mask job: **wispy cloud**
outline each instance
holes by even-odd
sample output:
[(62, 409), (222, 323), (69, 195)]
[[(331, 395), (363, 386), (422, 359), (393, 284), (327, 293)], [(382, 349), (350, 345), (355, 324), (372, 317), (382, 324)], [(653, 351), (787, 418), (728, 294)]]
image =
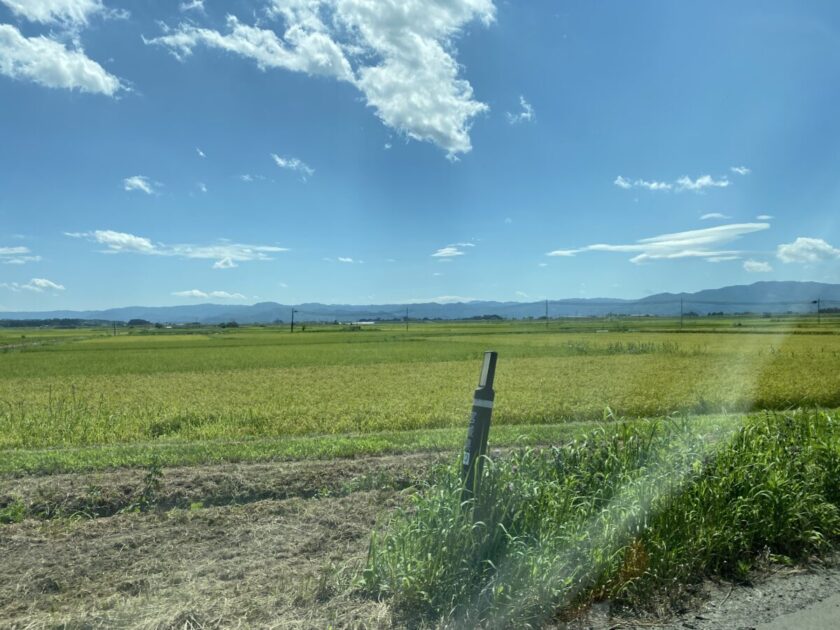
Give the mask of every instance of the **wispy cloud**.
[(475, 301), (475, 298), (455, 295), (445, 295), (429, 298), (416, 298), (405, 301), (406, 304), (416, 304), (431, 303), (444, 304), (463, 303)]
[(670, 183), (655, 181), (651, 181), (640, 179), (631, 180), (619, 175), (613, 182), (615, 185), (623, 189), (642, 188), (654, 191), (666, 191), (671, 190), (672, 187)]
[(774, 217), (771, 215), (766, 214), (756, 215), (756, 219), (760, 221), (763, 221), (772, 220)]
[(430, 256), (438, 258), (450, 258), (464, 255), (466, 253), (457, 247), (457, 246), (451, 245), (438, 249)]
[(189, 0), (189, 1), (180, 2), (179, 9), (182, 12), (195, 11), (201, 13), (205, 13), (204, 0)]
[(840, 250), (832, 246), (823, 239), (807, 237), (797, 237), (793, 243), (782, 244), (778, 245), (776, 254), (778, 259), (785, 263), (815, 263), (823, 261), (835, 260), (840, 259)]
[(724, 188), (730, 185), (729, 180), (724, 177), (716, 180), (710, 175), (704, 175), (695, 179), (685, 176), (680, 177), (676, 182), (676, 187), (677, 191), (687, 191), (700, 192), (707, 188)]
[(630, 260), (634, 263), (640, 263), (652, 260), (665, 259), (698, 258), (708, 259), (739, 255), (743, 252), (732, 250), (721, 250), (721, 246), (738, 239), (747, 234), (768, 229), (770, 225), (766, 223), (747, 223), (743, 224), (729, 224), (708, 228), (668, 234), (641, 239), (631, 244), (595, 244), (574, 249), (556, 250), (547, 253), (548, 256), (563, 257), (573, 256), (585, 252), (619, 252), (636, 253)]
[(748, 272), (753, 273), (767, 273), (773, 271), (772, 267), (768, 262), (757, 261), (752, 259), (748, 259), (743, 262), (743, 269)]
[(727, 215), (720, 213), (709, 213), (703, 214), (700, 218), (700, 220), (727, 220), (732, 218)]
[(86, 26), (93, 17), (98, 16), (109, 18), (123, 18), (128, 17), (127, 11), (110, 9), (104, 6), (102, 0), (0, 0), (0, 4), (5, 4), (17, 17), (22, 17), (31, 22), (69, 27), (77, 27)]
[(8, 289), (14, 292), (18, 292), (22, 290), (40, 293), (47, 291), (64, 291), (65, 287), (62, 285), (45, 278), (32, 278), (28, 283), (20, 284), (16, 282), (8, 283), (0, 283), (0, 287)]
[(205, 193), (209, 192), (208, 191), (207, 186), (202, 182), (197, 182), (196, 186), (200, 192)]
[(141, 175), (129, 176), (123, 180), (123, 186), (125, 191), (139, 191), (152, 196), (156, 191), (156, 186), (160, 185), (151, 181), (148, 177)]
[(304, 162), (297, 158), (290, 158), (282, 157), (272, 152), (271, 157), (279, 168), (285, 169), (300, 173), (305, 181), (307, 177), (311, 177), (315, 173), (314, 169), (309, 166)]
[(476, 21), (488, 26), (496, 18), (493, 0), (452, 0), (431, 5), (423, 0), (403, 0), (399, 2), (336, 2), (332, 0), (313, 0), (309, 2), (282, 2), (275, 0), (270, 3), (267, 20), (262, 17), (252, 26), (230, 15), (223, 29), (204, 28), (187, 21), (173, 28), (164, 26), (162, 36), (144, 40), (147, 44), (163, 46), (181, 60), (186, 60), (199, 47), (209, 47), (252, 60), (261, 70), (278, 69), (332, 78), (352, 85), (361, 92), (366, 103), (386, 126), (412, 139), (437, 144), (452, 159), (471, 150), (470, 128), (473, 118), (489, 110), (487, 105), (474, 99), (471, 83), (459, 76), (462, 68), (455, 58), (454, 41), (470, 23)]
[(635, 188), (640, 188), (652, 191), (667, 191), (674, 190), (678, 192), (688, 191), (701, 192), (708, 188), (722, 188), (727, 187), (731, 184), (726, 177), (716, 179), (709, 175), (703, 175), (694, 179), (684, 175), (672, 183), (662, 181), (648, 180), (639, 178), (635, 179), (630, 179), (618, 174), (613, 183), (620, 188), (627, 190)]
[(206, 292), (198, 289), (190, 289), (192, 290), (176, 291), (171, 294), (176, 296), (199, 299), (205, 299), (212, 298), (230, 300), (242, 300), (246, 299), (246, 296), (240, 293), (233, 293), (218, 290)]
[(520, 111), (516, 113), (507, 112), (506, 117), (509, 123), (513, 125), (523, 123), (534, 122), (536, 118), (534, 110), (532, 106), (521, 94), (519, 98)]
[(11, 247), (0, 247), (0, 263), (15, 265), (22, 265), (31, 262), (37, 262), (41, 260), (41, 257), (32, 253), (28, 247), (24, 246), (15, 246)]
[(206, 156), (205, 154), (200, 148), (196, 147), (196, 151), (198, 156), (202, 158), (205, 158)]
[(176, 244), (170, 245), (153, 241), (148, 238), (127, 233), (110, 230), (98, 230), (90, 232), (65, 233), (66, 236), (85, 239), (105, 246), (103, 253), (114, 254), (125, 253), (177, 257), (181, 258), (214, 260), (213, 269), (225, 269), (234, 267), (240, 262), (273, 260), (270, 254), (288, 251), (287, 248), (270, 245), (256, 245), (237, 243), (225, 240), (215, 244), (202, 245), (194, 244)]
[(358, 261), (354, 261), (354, 259), (350, 257), (337, 257), (337, 261), (343, 263), (352, 264)]
[(747, 175), (751, 173), (751, 169), (745, 166), (730, 166), (730, 171), (737, 174), (742, 176)]

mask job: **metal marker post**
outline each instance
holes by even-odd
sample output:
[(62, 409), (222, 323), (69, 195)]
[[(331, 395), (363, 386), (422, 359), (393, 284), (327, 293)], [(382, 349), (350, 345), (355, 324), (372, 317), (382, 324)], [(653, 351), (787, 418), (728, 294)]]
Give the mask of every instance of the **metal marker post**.
[(461, 500), (463, 502), (478, 495), (484, 456), (486, 452), (494, 397), (493, 383), (497, 358), (497, 352), (488, 351), (485, 354), (478, 386), (474, 393), (474, 399), (462, 463), (462, 479), (463, 487)]

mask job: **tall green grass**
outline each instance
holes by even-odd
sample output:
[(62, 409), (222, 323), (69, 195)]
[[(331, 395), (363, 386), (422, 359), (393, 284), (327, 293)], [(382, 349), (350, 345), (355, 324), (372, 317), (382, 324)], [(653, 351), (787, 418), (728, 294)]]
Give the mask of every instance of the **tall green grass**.
[(600, 430), (551, 450), (524, 450), (486, 467), (481, 493), (475, 503), (460, 505), (460, 480), (455, 468), (441, 471), (408, 509), (398, 515), (384, 532), (373, 536), (364, 577), (365, 589), (378, 596), (390, 597), (396, 610), (408, 619), (422, 618), (457, 627), (538, 627), (550, 618), (604, 597), (630, 606), (679, 591), (685, 585), (711, 574), (743, 578), (758, 558), (797, 559), (825, 549), (840, 537), (840, 422), (824, 411), (754, 416), (739, 427), (671, 421), (627, 424), (607, 432)]

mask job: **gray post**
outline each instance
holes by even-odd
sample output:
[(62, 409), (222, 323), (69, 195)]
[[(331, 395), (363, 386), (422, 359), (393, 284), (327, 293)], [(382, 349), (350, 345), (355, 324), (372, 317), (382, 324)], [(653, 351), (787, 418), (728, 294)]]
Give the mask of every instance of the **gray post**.
[(463, 487), (461, 501), (463, 502), (478, 495), (483, 464), (483, 457), (486, 453), (494, 398), (493, 384), (497, 357), (497, 352), (489, 351), (485, 353), (478, 386), (474, 393), (474, 399), (462, 463), (462, 479)]

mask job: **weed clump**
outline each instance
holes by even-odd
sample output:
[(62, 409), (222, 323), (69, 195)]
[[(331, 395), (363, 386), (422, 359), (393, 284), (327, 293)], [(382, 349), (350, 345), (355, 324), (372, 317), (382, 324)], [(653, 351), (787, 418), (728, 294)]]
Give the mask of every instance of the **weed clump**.
[(385, 532), (373, 536), (363, 577), (364, 589), (378, 597), (390, 597), (396, 610), (411, 619), (419, 616), (457, 626), (520, 627), (539, 624), (602, 599), (635, 608), (712, 574), (741, 580), (762, 557), (792, 561), (824, 550), (840, 538), (840, 424), (823, 411), (753, 416), (738, 428), (701, 431), (685, 420), (619, 424), (547, 451), (521, 450), (505, 460), (486, 465), (480, 498), (460, 505), (460, 481), (456, 468), (443, 469), (417, 496), (412, 507), (396, 517)]

